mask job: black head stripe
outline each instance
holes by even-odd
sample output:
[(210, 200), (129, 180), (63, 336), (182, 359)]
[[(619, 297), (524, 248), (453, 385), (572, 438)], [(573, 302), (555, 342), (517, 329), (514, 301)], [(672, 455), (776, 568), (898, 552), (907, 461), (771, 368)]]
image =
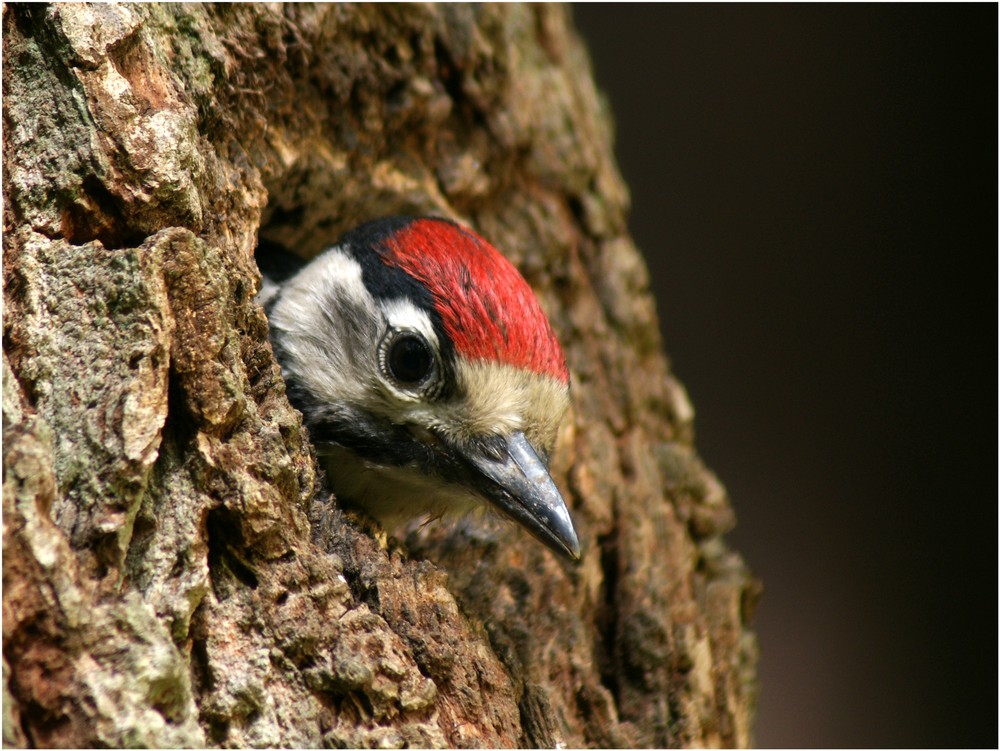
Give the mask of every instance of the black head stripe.
[(416, 221), (417, 217), (407, 216), (391, 216), (370, 221), (354, 228), (342, 236), (338, 242), (362, 246), (377, 247), (381, 246), (384, 240)]
[[(448, 479), (458, 476), (464, 464), (458, 456), (418, 439), (405, 428), (357, 409), (342, 406), (331, 409), (329, 404), (320, 409), (303, 412), (304, 422), (311, 439), (321, 453), (324, 445), (336, 445), (348, 449), (360, 459), (385, 467), (408, 467), (416, 469), (427, 475)], [(290, 398), (296, 388), (295, 384), (290, 384)]]
[(276, 284), (281, 284), (289, 279), (301, 270), (308, 262), (279, 245), (261, 240), (255, 252), (255, 259), (260, 272)]

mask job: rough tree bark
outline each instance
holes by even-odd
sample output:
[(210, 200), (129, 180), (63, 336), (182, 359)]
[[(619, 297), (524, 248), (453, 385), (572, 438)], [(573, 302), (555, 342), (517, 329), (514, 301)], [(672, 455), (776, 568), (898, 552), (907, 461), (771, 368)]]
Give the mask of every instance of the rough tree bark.
[[(741, 560), (720, 538), (734, 523), (726, 493), (692, 449), (692, 409), (664, 358), (644, 263), (626, 232), (627, 192), (613, 162), (609, 116), (593, 85), (587, 57), (564, 6), (313, 6), (7, 5), (3, 9), (3, 626), (4, 744), (48, 746), (622, 746), (747, 745), (751, 740), (757, 648), (746, 622), (758, 589)], [(584, 554), (580, 566), (565, 564), (511, 525), (488, 518), (428, 524), (398, 542), (339, 510), (323, 491), (307, 436), (286, 397), (254, 295), (260, 280), (253, 258), (259, 239), (309, 256), (360, 221), (394, 213), (434, 213), (468, 222), (510, 255), (539, 294), (568, 353), (575, 399), (553, 466), (578, 523)]]

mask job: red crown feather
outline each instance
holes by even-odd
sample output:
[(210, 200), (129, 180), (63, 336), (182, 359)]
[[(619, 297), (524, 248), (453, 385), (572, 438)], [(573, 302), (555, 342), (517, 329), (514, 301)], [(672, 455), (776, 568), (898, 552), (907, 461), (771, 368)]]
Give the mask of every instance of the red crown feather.
[(528, 369), (568, 384), (569, 377), (563, 352), (531, 288), (511, 263), (485, 240), (473, 232), (445, 220), (417, 219), (386, 239), (383, 261), (400, 268), (425, 285), (432, 295), (435, 307), (457, 352), (469, 360), (486, 360)]

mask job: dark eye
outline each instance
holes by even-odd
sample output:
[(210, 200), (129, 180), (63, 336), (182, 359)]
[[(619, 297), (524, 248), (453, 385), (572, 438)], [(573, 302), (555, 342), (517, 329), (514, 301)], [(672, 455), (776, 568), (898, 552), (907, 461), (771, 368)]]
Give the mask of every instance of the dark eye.
[(404, 333), (398, 336), (392, 343), (387, 354), (387, 365), (392, 376), (402, 384), (413, 385), (417, 384), (424, 380), (431, 371), (433, 364), (433, 358), (428, 344), (423, 338), (415, 334)]

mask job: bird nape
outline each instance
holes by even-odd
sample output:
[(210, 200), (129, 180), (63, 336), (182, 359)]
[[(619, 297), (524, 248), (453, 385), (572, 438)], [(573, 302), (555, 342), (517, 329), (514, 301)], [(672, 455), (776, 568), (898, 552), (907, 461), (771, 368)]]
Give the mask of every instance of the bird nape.
[(269, 315), (271, 343), (282, 370), (290, 401), (302, 414), (337, 501), (363, 510), (388, 529), (417, 516), (463, 514), (485, 502), (515, 521), (552, 550), (571, 559), (580, 559), (580, 544), (567, 507), (547, 468), (569, 400), (569, 376), (564, 354), (532, 290), (511, 263), (479, 235), (451, 221), (435, 218), (392, 217), (362, 225), (297, 271), (282, 263), (281, 273), (265, 280), (258, 298)]

